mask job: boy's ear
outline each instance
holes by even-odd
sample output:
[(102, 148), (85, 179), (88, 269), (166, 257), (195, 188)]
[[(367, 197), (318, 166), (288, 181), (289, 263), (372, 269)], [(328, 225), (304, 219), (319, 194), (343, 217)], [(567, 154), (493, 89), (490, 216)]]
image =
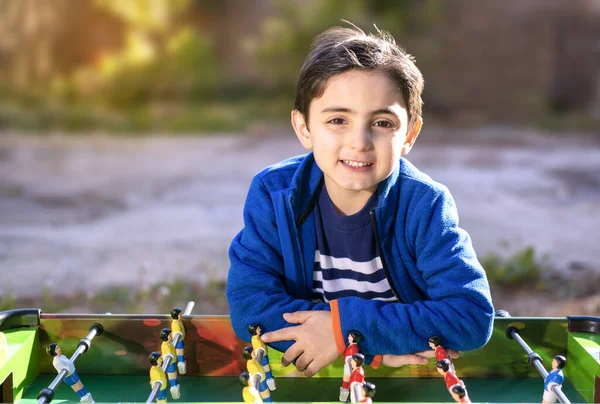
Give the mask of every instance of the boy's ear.
[(308, 126), (303, 114), (299, 110), (294, 109), (291, 113), (291, 122), (295, 132), (302, 145), (308, 150), (312, 150), (312, 143)]
[(422, 127), (423, 121), (422, 117), (418, 117), (418, 119), (414, 122), (413, 126), (409, 129), (402, 148), (402, 157), (408, 154), (412, 148), (420, 132)]

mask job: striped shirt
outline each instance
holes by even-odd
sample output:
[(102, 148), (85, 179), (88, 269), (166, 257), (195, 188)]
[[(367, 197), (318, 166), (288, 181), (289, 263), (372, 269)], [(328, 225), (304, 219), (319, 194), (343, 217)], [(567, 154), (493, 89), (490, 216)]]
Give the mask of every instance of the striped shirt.
[(376, 241), (370, 213), (377, 205), (377, 192), (372, 196), (360, 212), (350, 216), (343, 216), (338, 214), (324, 186), (323, 185), (314, 208), (317, 232), (317, 249), (315, 254), (312, 293), (312, 302), (327, 302), (336, 299), (353, 296), (371, 300), (397, 301), (384, 272), (382, 262), (377, 251)]

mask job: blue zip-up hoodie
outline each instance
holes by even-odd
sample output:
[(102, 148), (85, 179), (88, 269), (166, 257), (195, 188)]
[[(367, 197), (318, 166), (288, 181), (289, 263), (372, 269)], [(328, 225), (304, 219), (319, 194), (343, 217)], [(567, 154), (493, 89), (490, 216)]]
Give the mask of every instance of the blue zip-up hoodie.
[[(228, 278), (227, 295), (233, 329), (240, 338), (249, 341), (248, 325), (255, 323), (263, 325), (265, 331), (273, 331), (290, 326), (281, 316), (285, 313), (306, 310), (331, 310), (337, 348), (342, 355), (349, 330), (358, 330), (365, 337), (360, 343), (361, 352), (371, 355), (413, 353), (429, 349), (428, 338), (435, 335), (440, 336), (446, 347), (461, 351), (479, 348), (492, 336), (493, 310), (488, 282), (466, 232), (458, 227), (458, 216), (453, 199), (446, 188), (418, 170), (403, 157), (390, 176), (378, 185), (378, 206), (371, 214), (378, 247), (388, 280), (400, 302), (387, 302), (350, 297), (334, 300), (327, 304), (310, 302), (316, 244), (316, 228), (313, 210), (316, 192), (322, 182), (323, 176), (311, 153), (289, 159), (265, 169), (256, 175), (251, 184), (244, 209), (244, 228), (233, 240), (229, 252), (231, 264)], [(272, 343), (273, 348), (283, 351), (290, 347), (293, 341)]]

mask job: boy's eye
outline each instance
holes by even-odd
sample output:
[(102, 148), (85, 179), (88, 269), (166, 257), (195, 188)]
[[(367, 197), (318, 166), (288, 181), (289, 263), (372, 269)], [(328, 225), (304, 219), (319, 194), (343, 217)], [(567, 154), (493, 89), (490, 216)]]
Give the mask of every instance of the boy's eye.
[(384, 120), (380, 121), (376, 121), (374, 124), (374, 126), (375, 126), (383, 128), (390, 128), (388, 129), (394, 128), (395, 125), (391, 122), (389, 121)]
[(327, 122), (336, 125), (341, 125), (347, 122), (344, 119), (340, 118), (334, 118), (332, 119)]

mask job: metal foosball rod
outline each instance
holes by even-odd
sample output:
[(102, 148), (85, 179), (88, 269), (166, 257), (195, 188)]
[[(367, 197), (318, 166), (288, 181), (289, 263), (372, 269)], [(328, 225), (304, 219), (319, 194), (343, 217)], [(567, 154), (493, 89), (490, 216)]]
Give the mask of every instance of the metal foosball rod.
[[(73, 364), (80, 355), (88, 351), (91, 346), (91, 341), (97, 336), (101, 335), (104, 331), (103, 325), (96, 323), (92, 325), (87, 336), (79, 341), (78, 346), (76, 350), (69, 360), (69, 362)], [(57, 388), (67, 375), (68, 371), (67, 369), (62, 369), (48, 387), (41, 391), (38, 396), (38, 404), (45, 404), (50, 403), (53, 399)]]
[[(533, 351), (528, 345), (521, 337), (519, 334), (519, 329), (510, 325), (506, 330), (506, 334), (508, 338), (513, 339), (524, 349), (528, 356), (528, 360), (531, 365), (535, 367), (545, 381), (548, 374), (548, 372), (542, 364), (542, 359), (539, 354)], [(553, 391), (556, 395), (560, 402), (564, 404), (571, 404), (570, 400), (566, 396), (563, 392), (560, 385), (555, 385), (551, 387)]]
[[(146, 402), (147, 403), (152, 403), (156, 398), (161, 386), (159, 382), (155, 382), (152, 387), (152, 390)], [(184, 313), (183, 311), (183, 316), (187, 316), (191, 315), (191, 313), (195, 305), (195, 301), (189, 301), (186, 306)], [(168, 368), (171, 363), (173, 359), (170, 355), (167, 355), (161, 367), (161, 368), (165, 374)], [(176, 333), (173, 339), (173, 346), (177, 346), (182, 334)]]

